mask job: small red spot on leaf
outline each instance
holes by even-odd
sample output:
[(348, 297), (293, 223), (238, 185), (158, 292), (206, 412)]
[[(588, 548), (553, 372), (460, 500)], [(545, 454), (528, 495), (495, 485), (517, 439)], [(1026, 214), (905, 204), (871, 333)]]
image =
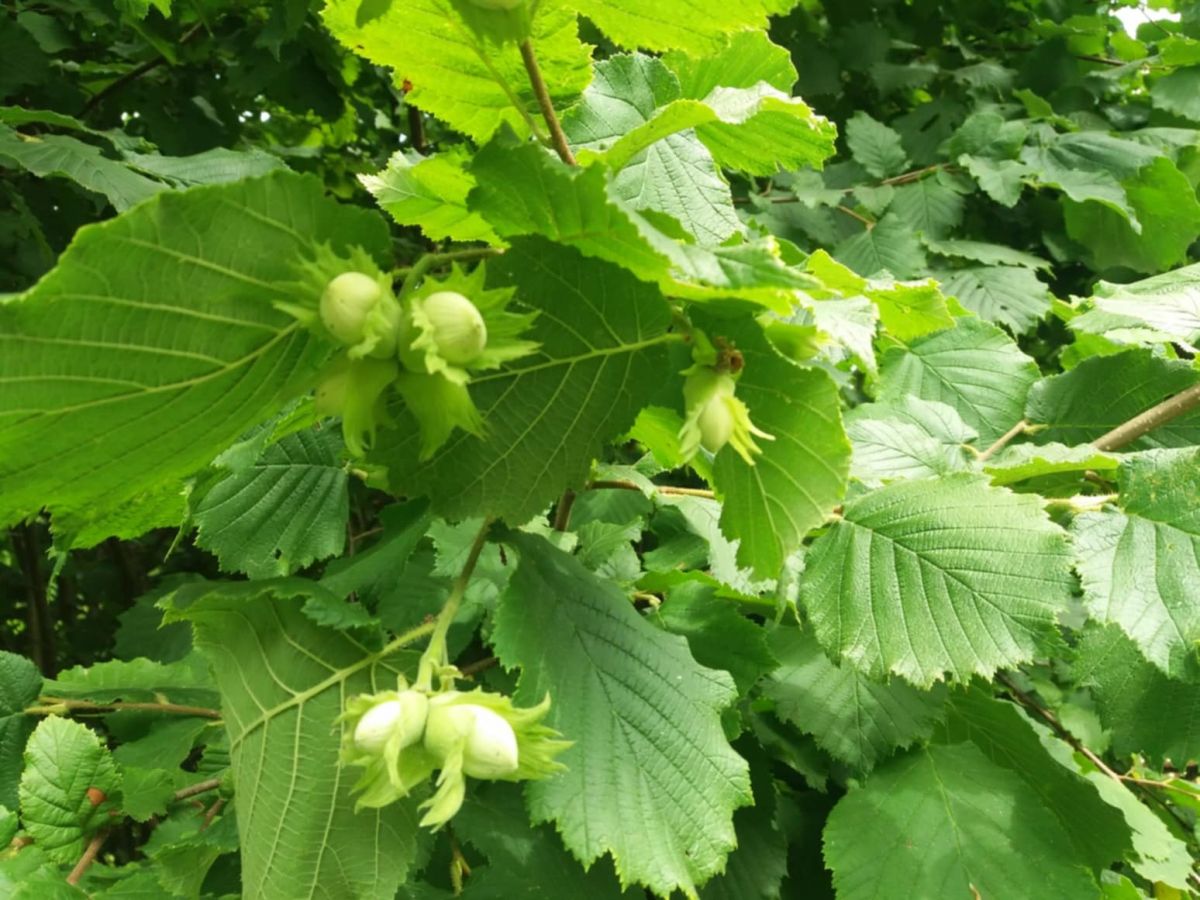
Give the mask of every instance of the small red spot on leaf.
[(96, 787), (92, 786), (87, 788), (86, 795), (90, 803), (93, 807), (97, 807), (107, 799), (105, 792)]

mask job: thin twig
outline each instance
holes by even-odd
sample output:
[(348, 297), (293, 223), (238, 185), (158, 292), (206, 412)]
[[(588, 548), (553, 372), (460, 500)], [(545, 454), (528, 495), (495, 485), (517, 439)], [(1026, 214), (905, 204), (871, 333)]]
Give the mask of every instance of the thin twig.
[[(715, 492), (707, 489), (680, 487), (668, 485), (658, 485), (653, 485), (656, 492), (666, 495), (674, 495), (698, 497), (708, 499), (715, 499)], [(586, 485), (588, 490), (601, 489), (611, 489), (628, 490), (641, 492), (643, 488), (634, 482), (621, 480), (595, 480)]]
[(498, 658), (494, 656), (490, 656), (472, 663), (462, 666), (460, 672), (464, 678), (470, 678), (494, 666), (499, 662)]
[(852, 209), (843, 205), (838, 205), (835, 209), (864, 224), (868, 231), (875, 227), (876, 221), (868, 217), (863, 215)]
[(552, 143), (561, 160), (568, 165), (575, 166), (576, 161), (556, 113), (546, 84), (542, 76), (531, 41), (527, 39), (520, 43), (520, 51), (524, 65), (543, 117), (550, 130)]
[[(1064, 740), (1087, 759), (1101, 772), (1120, 783), (1124, 784), (1127, 779), (1107, 765), (1100, 757), (1084, 745), (1060, 723), (1053, 713), (1039, 704), (1019, 688), (1005, 674), (1001, 673), (996, 677), (1020, 703), (1048, 723), (1058, 736)], [(1178, 815), (1154, 794), (1141, 788), (1142, 794), (1158, 803), (1170, 814), (1178, 820)]]
[(173, 799), (177, 801), (185, 799), (219, 788), (221, 784), (221, 779), (217, 778), (213, 778), (181, 789), (175, 792)]
[(202, 831), (206, 830), (224, 806), (226, 801), (224, 797), (219, 797), (205, 812), (204, 818), (199, 830)]
[(1093, 55), (1077, 55), (1073, 58), (1083, 61), (1087, 61), (1110, 66), (1117, 67), (1128, 65), (1128, 61), (1121, 60)]
[(977, 457), (977, 461), (982, 462), (987, 460), (997, 452), (1002, 449), (1016, 437), (1023, 433), (1028, 424), (1023, 418), (986, 449)]
[(1200, 406), (1200, 383), (1163, 401), (1103, 435), (1092, 442), (1092, 446), (1100, 450), (1114, 450), (1129, 444), (1154, 429), (1183, 415)]
[(211, 708), (167, 703), (149, 702), (127, 702), (117, 701), (105, 703), (99, 703), (91, 701), (67, 699), (43, 696), (36, 705), (25, 708), (24, 713), (28, 715), (59, 715), (72, 712), (101, 712), (127, 710), (142, 711), (220, 719), (221, 715), (220, 711)]
[(1176, 792), (1184, 795), (1193, 800), (1197, 798), (1197, 791), (1176, 787), (1173, 782), (1185, 779), (1174, 778), (1161, 781), (1146, 779), (1136, 776), (1126, 774), (1121, 776), (1124, 781), (1144, 787), (1158, 788), (1164, 790)]
[[(78, 118), (84, 118), (105, 99), (120, 90), (128, 84), (140, 78), (168, 61), (164, 56), (159, 55), (138, 65), (106, 86), (95, 94), (87, 101), (78, 114)], [(196, 23), (178, 39), (180, 45), (184, 44), (193, 39), (202, 29), (202, 23)]]
[(996, 678), (1023, 706), (1036, 714), (1048, 724), (1056, 734), (1084, 756), (1098, 769), (1116, 781), (1121, 782), (1123, 777), (1111, 768), (1097, 755), (1080, 742), (1069, 730), (1065, 728), (1053, 713), (1041, 705), (1021, 689), (1005, 673), (998, 673)]
[(948, 164), (942, 163), (934, 164), (915, 170), (897, 175), (883, 180), (879, 182), (879, 186), (890, 185), (900, 185), (921, 180), (926, 176), (939, 170), (945, 168), (953, 168)]
[(74, 885), (78, 883), (85, 872), (95, 860), (101, 848), (109, 833), (109, 829), (105, 828), (98, 831), (87, 845), (83, 854), (69, 874), (66, 879), (67, 884)]

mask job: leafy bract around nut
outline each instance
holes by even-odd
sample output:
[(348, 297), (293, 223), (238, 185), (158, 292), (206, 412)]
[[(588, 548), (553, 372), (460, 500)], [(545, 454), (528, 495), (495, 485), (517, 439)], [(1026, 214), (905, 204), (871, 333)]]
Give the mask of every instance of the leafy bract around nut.
[(296, 318), (309, 329), (346, 348), (350, 359), (374, 358), (387, 359), (395, 355), (397, 334), (401, 322), (401, 308), (392, 291), (391, 278), (381, 272), (368, 254), (357, 247), (350, 248), (348, 257), (342, 258), (327, 245), (318, 245), (312, 258), (298, 265), (298, 279), (290, 286), (294, 301), (275, 305)]
[(455, 265), (444, 280), (428, 279), (414, 292), (404, 299), (404, 315), (398, 349), (401, 360), (409, 371), (420, 374), (443, 374), (452, 381), (465, 384), (470, 380), (469, 370), (489, 370), (528, 355), (538, 349), (538, 343), (520, 339), (536, 317), (536, 313), (515, 313), (506, 309), (514, 292), (512, 288), (485, 289), (485, 265), (480, 265), (468, 274)]
[(358, 795), (355, 808), (375, 808), (385, 806), (409, 794), (413, 788), (425, 782), (435, 769), (435, 760), (424, 751), (420, 742), (424, 732), (428, 709), (428, 697), (422, 692), (408, 689), (402, 684), (400, 690), (355, 696), (349, 700), (340, 721), (344, 723), (341, 756), (342, 763), (364, 767), (364, 771), (353, 789)]
[(438, 759), (439, 773), (436, 793), (421, 805), (426, 812), (421, 825), (436, 827), (449, 820), (460, 808), (465, 794), (465, 777), (512, 781), (544, 779), (564, 768), (554, 757), (571, 746), (571, 742), (563, 740), (555, 730), (540, 723), (549, 710), (551, 701), (548, 695), (535, 708), (516, 708), (509, 697), (477, 690), (469, 692), (449, 691), (432, 697), (424, 744), (425, 751)]
[(395, 386), (410, 411), (421, 427), (421, 460), (428, 459), (445, 443), (456, 427), (476, 436), (482, 435), (483, 423), (466, 385), (453, 381), (442, 374), (419, 374), (403, 371), (396, 377)]
[(698, 364), (689, 369), (683, 388), (686, 414), (684, 423), (679, 433), (680, 449), (685, 460), (691, 459), (701, 447), (714, 455), (728, 443), (748, 465), (754, 465), (754, 456), (762, 452), (754, 437), (773, 441), (773, 436), (757, 428), (750, 419), (748, 409), (736, 395), (736, 379), (731, 373), (718, 371), (710, 366)]
[(336, 357), (326, 368), (315, 392), (314, 407), (319, 416), (341, 416), (344, 440), (348, 451), (355, 456), (363, 456), (367, 444), (373, 441), (377, 427), (388, 421), (384, 392), (400, 374), (400, 367), (394, 359), (351, 359), (344, 355)]
[(421, 806), (426, 812), (421, 824), (436, 828), (455, 815), (464, 800), (466, 777), (513, 781), (545, 778), (563, 768), (554, 758), (571, 745), (552, 729), (540, 724), (550, 707), (550, 697), (534, 708), (516, 708), (509, 697), (477, 690), (471, 692), (447, 691), (431, 694), (402, 682), (399, 690), (352, 697), (343, 715), (342, 762), (365, 769), (355, 786), (358, 808), (382, 807), (408, 795), (439, 769), (436, 792)]
[(513, 288), (486, 290), (483, 265), (468, 273), (455, 266), (443, 280), (428, 279), (403, 301), (403, 313), (398, 340), (398, 355), (406, 370), (397, 382), (397, 388), (422, 429), (422, 459), (428, 459), (458, 427), (474, 435), (482, 435), (483, 422), (467, 390), (472, 371), (493, 369), (537, 351), (539, 344), (519, 338), (528, 328), (537, 314), (511, 312), (506, 308), (513, 295)]

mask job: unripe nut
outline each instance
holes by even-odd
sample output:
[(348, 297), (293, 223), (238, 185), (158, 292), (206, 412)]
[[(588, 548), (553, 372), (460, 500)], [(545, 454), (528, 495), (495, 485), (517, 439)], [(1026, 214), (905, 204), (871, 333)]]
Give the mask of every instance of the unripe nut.
[(425, 747), (439, 759), (444, 759), (460, 741), (465, 740), (463, 755), (463, 772), (470, 777), (486, 779), (501, 778), (515, 773), (518, 768), (518, 747), (515, 733), (507, 720), (491, 709), (473, 704), (436, 705), (431, 709), (425, 733)]
[(361, 272), (346, 272), (330, 280), (322, 295), (320, 301), (320, 316), (323, 324), (334, 339), (343, 345), (352, 346), (364, 340), (366, 320), (369, 314), (382, 297), (383, 291), (376, 279)]
[(425, 694), (417, 691), (409, 690), (400, 693), (398, 699), (382, 702), (373, 707), (362, 716), (355, 729), (354, 742), (357, 749), (370, 753), (379, 753), (393, 736), (398, 736), (401, 749), (417, 742), (421, 737), (425, 728), (428, 711), (428, 700)]
[(701, 445), (710, 452), (715, 454), (729, 442), (734, 430), (734, 416), (723, 394), (717, 394), (708, 401), (698, 416), (697, 422), (701, 435)]
[(473, 303), (463, 295), (453, 291), (440, 291), (430, 295), (422, 300), (422, 308), (431, 325), (438, 354), (450, 364), (464, 367), (475, 361), (486, 347), (488, 334), (485, 321)]

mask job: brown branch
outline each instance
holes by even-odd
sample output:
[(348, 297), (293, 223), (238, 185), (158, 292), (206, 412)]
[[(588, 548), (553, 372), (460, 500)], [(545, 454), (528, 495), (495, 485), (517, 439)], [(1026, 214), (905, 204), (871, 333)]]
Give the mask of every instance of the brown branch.
[(537, 62), (533, 46), (528, 38), (520, 44), (520, 53), (540, 108), (543, 118), (550, 130), (552, 143), (561, 160), (568, 165), (576, 166), (576, 160), (571, 150), (556, 113), (546, 85)]
[(199, 830), (204, 831), (210, 826), (217, 815), (225, 805), (225, 798), (222, 797), (217, 799), (205, 813), (204, 818)]
[(556, 531), (567, 531), (569, 527), (571, 513), (577, 494), (573, 491), (568, 489), (563, 492), (560, 498), (556, 508), (553, 526)]
[(1098, 769), (1118, 782), (1123, 782), (1122, 776), (1111, 768), (1096, 754), (1080, 742), (1070, 731), (1066, 729), (1052, 712), (1039, 704), (1033, 698), (1023, 691), (1006, 674), (998, 673), (996, 678), (1019, 703), (1045, 721), (1057, 735), (1085, 757)]
[[(164, 56), (159, 55), (138, 65), (106, 86), (95, 94), (87, 101), (78, 114), (78, 118), (84, 118), (99, 105), (102, 101), (134, 81), (154, 70), (168, 61)], [(178, 39), (181, 46), (194, 38), (202, 29), (202, 23), (196, 23)]]
[(490, 656), (461, 667), (460, 672), (464, 678), (471, 678), (477, 674), (494, 666), (499, 662), (498, 658), (494, 656)]
[(947, 164), (941, 162), (885, 179), (879, 182), (879, 186), (890, 185), (901, 185), (921, 180), (926, 176), (941, 169), (951, 167)]
[(26, 624), (28, 639), (28, 655), (43, 676), (50, 678), (54, 677), (55, 669), (54, 629), (51, 620), (47, 591), (41, 564), (41, 543), (34, 524), (23, 524), (11, 529), (10, 535), (19, 568), (25, 580), (27, 597)]
[(173, 800), (177, 801), (185, 799), (219, 788), (221, 784), (221, 779), (217, 778), (212, 778), (181, 789), (175, 792)]
[(977, 458), (979, 462), (985, 461), (1002, 449), (1016, 437), (1024, 431), (1028, 423), (1023, 419), (1017, 423), (991, 445), (979, 454)]
[(103, 828), (96, 833), (88, 844), (83, 854), (67, 877), (66, 882), (71, 885), (76, 885), (86, 871), (96, 859), (103, 844), (109, 833), (109, 829)]
[(1092, 446), (1100, 450), (1115, 450), (1132, 442), (1154, 429), (1175, 419), (1200, 406), (1200, 383), (1180, 393), (1170, 397), (1103, 435), (1092, 442)]
[(127, 710), (155, 712), (220, 719), (221, 715), (220, 711), (211, 708), (158, 702), (129, 702), (117, 701), (106, 703), (97, 703), (92, 701), (67, 699), (43, 696), (39, 698), (39, 705), (27, 707), (23, 712), (28, 715), (52, 715), (73, 712), (101, 712)]

